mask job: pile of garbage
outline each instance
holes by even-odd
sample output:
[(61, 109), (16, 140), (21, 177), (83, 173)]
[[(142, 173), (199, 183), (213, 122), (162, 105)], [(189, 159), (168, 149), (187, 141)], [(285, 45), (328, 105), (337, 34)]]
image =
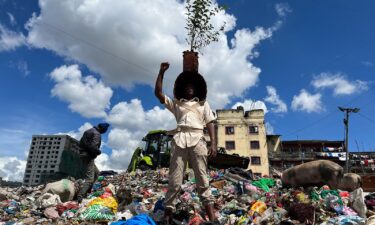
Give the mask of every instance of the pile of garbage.
[[(167, 191), (168, 179), (168, 169), (161, 169), (154, 171), (139, 171), (99, 177), (91, 191), (81, 203), (74, 201), (74, 196), (80, 183), (65, 179), (42, 186), (34, 187), (0, 188), (0, 224), (110, 224), (114, 225), (151, 224), (163, 224), (163, 216), (164, 212), (163, 199)], [(209, 175), (211, 190), (216, 199), (215, 204), (216, 213), (220, 224), (233, 225), (260, 224), (316, 224), (331, 225), (335, 224), (368, 225), (375, 224), (374, 208), (375, 204), (375, 193), (364, 193), (361, 187), (351, 192), (336, 190), (331, 190), (328, 186), (305, 188), (283, 188), (280, 178), (254, 178), (251, 173), (240, 169), (229, 169), (225, 170), (210, 170)], [(174, 214), (172, 223), (190, 225), (209, 224), (196, 191), (196, 183), (193, 171), (187, 171), (180, 194), (176, 201), (177, 210)]]

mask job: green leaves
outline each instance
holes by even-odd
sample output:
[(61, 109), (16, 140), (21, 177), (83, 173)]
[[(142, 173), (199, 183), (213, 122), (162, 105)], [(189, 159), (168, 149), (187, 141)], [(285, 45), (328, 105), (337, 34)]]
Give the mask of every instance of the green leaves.
[(218, 37), (220, 33), (224, 31), (226, 23), (221, 26), (219, 30), (215, 31), (213, 26), (210, 22), (211, 18), (225, 8), (221, 7), (213, 7), (211, 0), (186, 0), (186, 11), (187, 19), (185, 28), (188, 33), (188, 38), (186, 39), (189, 45), (190, 45), (191, 51), (198, 50), (210, 44), (211, 42), (218, 41)]

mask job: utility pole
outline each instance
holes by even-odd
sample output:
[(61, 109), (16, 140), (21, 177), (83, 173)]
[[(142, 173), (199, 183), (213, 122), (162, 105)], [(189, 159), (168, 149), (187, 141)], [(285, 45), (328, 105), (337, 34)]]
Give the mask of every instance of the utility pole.
[(345, 112), (345, 117), (343, 121), (345, 126), (345, 143), (346, 161), (345, 170), (347, 174), (349, 171), (349, 161), (348, 144), (348, 140), (349, 122), (349, 114), (353, 112), (354, 113), (358, 113), (360, 109), (358, 108), (348, 108), (338, 107), (340, 111)]

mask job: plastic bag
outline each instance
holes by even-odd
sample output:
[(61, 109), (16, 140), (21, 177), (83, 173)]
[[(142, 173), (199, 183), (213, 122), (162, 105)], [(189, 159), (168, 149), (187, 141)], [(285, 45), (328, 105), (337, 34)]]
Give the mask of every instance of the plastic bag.
[(105, 222), (113, 220), (114, 216), (114, 214), (110, 208), (97, 204), (96, 205), (92, 205), (85, 210), (80, 216), (81, 221), (82, 220), (91, 221), (101, 222)]
[(270, 186), (271, 187), (275, 186), (275, 180), (274, 180), (271, 178), (261, 178), (260, 180), (254, 181), (253, 180), (252, 185), (256, 186), (262, 189), (267, 192), (271, 191), (270, 190)]
[(115, 198), (113, 197), (108, 197), (104, 198), (100, 197), (98, 197), (92, 200), (88, 203), (88, 207), (95, 205), (99, 205), (104, 206), (108, 208), (113, 212), (116, 213), (118, 208), (118, 204)]
[(44, 211), (44, 215), (48, 218), (54, 220), (58, 218), (59, 218), (59, 214), (54, 207), (48, 207), (50, 208), (46, 208)]
[(262, 215), (265, 210), (266, 212), (267, 207), (265, 203), (260, 201), (258, 201), (254, 203), (251, 207), (251, 213), (249, 214), (254, 215), (255, 211), (256, 212), (261, 215)]
[(60, 215), (64, 212), (71, 209), (78, 209), (79, 205), (78, 203), (73, 201), (69, 201), (69, 202), (62, 203), (57, 205), (56, 208)]
[(47, 208), (52, 206), (56, 206), (57, 204), (61, 203), (61, 201), (59, 195), (48, 193), (46, 193), (42, 195), (36, 200), (36, 204), (38, 208)]
[(149, 216), (145, 214), (140, 214), (142, 215), (138, 215), (128, 220), (123, 224), (125, 225), (156, 225), (156, 224)]
[(357, 212), (360, 217), (365, 218), (366, 218), (367, 208), (364, 201), (365, 197), (364, 198), (364, 193), (362, 188), (359, 188), (354, 191), (350, 193), (350, 201), (352, 204), (352, 208)]

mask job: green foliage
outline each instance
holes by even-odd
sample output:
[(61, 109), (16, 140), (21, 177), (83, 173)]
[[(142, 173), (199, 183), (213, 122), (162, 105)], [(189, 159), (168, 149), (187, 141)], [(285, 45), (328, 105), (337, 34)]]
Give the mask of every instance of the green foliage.
[(188, 37), (186, 40), (190, 46), (190, 51), (199, 50), (208, 45), (212, 42), (218, 41), (219, 34), (223, 31), (225, 26), (225, 22), (219, 29), (220, 30), (215, 30), (213, 26), (210, 22), (211, 18), (215, 15), (220, 11), (224, 9), (223, 7), (214, 7), (211, 0), (186, 0), (186, 11), (187, 19), (186, 28), (188, 32)]

